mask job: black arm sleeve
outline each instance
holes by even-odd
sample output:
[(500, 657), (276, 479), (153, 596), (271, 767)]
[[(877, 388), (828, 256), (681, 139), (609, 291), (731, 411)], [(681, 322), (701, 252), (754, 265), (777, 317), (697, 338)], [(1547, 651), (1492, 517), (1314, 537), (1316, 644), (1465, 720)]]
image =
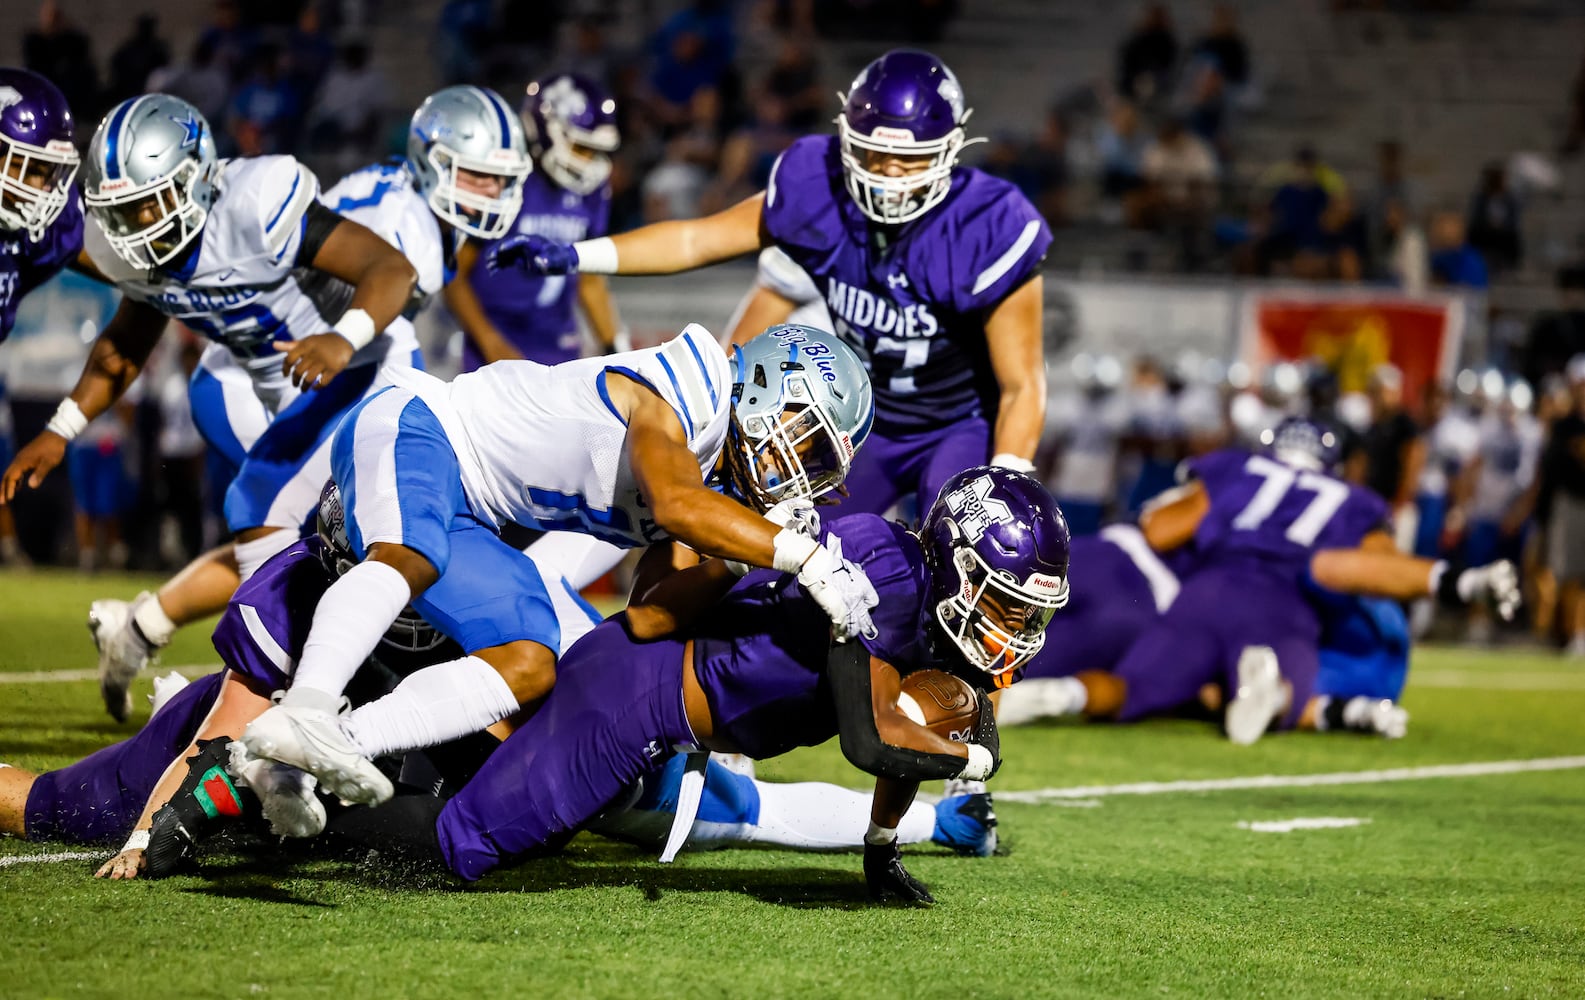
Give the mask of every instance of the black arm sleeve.
[(296, 266), (303, 267), (311, 267), (314, 260), (333, 230), (345, 220), (342, 216), (317, 201), (310, 204), (305, 214), (306, 218), (304, 234), (298, 251), (294, 259)]
[(841, 748), (847, 759), (856, 767), (875, 776), (906, 781), (918, 781), (956, 777), (965, 767), (965, 760), (952, 754), (938, 754), (891, 746), (881, 739), (874, 719), (870, 678), (870, 653), (859, 642), (835, 644), (829, 652), (827, 671), (835, 704)]

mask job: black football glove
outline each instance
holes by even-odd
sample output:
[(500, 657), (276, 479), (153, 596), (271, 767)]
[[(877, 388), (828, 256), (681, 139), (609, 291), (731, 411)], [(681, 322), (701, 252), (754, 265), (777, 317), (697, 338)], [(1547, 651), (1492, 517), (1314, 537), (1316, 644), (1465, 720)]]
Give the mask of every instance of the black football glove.
[(986, 781), (995, 774), (1001, 764), (998, 728), (996, 724), (994, 707), (985, 691), (977, 691), (977, 696), (979, 712), (973, 742), (985, 748), (991, 753), (993, 760), (992, 770)]
[(898, 844), (895, 838), (885, 845), (865, 843), (864, 851), (864, 871), (869, 893), (872, 899), (880, 901), (894, 898), (906, 903), (930, 905), (936, 902), (926, 886), (909, 874), (903, 865)]

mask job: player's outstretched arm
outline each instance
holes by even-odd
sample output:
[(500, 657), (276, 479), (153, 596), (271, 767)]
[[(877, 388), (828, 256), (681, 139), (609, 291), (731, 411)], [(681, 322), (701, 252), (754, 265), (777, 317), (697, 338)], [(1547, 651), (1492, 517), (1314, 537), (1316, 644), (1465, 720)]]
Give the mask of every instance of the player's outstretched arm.
[(1191, 540), (1201, 521), (1209, 509), (1210, 499), (1202, 484), (1196, 481), (1168, 491), (1147, 503), (1141, 514), (1139, 524), (1141, 531), (1151, 548), (1159, 552), (1168, 552), (1176, 549)]
[(69, 396), (62, 402), (44, 430), (18, 453), (0, 481), (0, 503), (10, 503), (25, 476), (30, 489), (41, 485), (45, 476), (63, 460), (67, 443), (85, 428), (90, 421), (112, 407), (126, 391), (142, 369), (169, 320), (153, 308), (124, 296), (115, 314), (94, 343), (80, 378)]
[(907, 782), (951, 778), (987, 780), (999, 766), (999, 737), (990, 700), (981, 692), (979, 722), (973, 743), (951, 741), (909, 718), (898, 704), (902, 680), (896, 668), (872, 655), (859, 643), (833, 646), (827, 664), (836, 710), (841, 748), (850, 763), (872, 775)]
[(316, 203), (308, 210), (306, 230), (297, 260), (354, 286), (352, 301), (333, 331), (275, 345), (284, 354), (283, 369), (296, 385), (305, 389), (326, 383), (343, 369), (358, 349), (368, 344), (408, 307), (418, 279), (415, 269), (399, 250), (365, 227)]
[(1415, 557), (1393, 550), (1357, 548), (1321, 550), (1310, 558), (1310, 575), (1316, 584), (1338, 593), (1374, 596), (1406, 601), (1433, 595), (1447, 606), (1461, 607), (1478, 600), (1489, 600), (1504, 620), (1511, 620), (1517, 611), (1521, 596), (1516, 571), (1511, 563), (1504, 561), (1467, 569), (1453, 569), (1444, 561)]
[(759, 193), (723, 211), (702, 218), (661, 222), (617, 235), (581, 241), (571, 245), (560, 244), (538, 234), (520, 234), (507, 237), (493, 247), (487, 262), (491, 268), (518, 267), (532, 274), (551, 275), (575, 273), (602, 274), (673, 274), (727, 260), (761, 249), (771, 241), (762, 224), (764, 195)]
[[(627, 631), (637, 641), (649, 641), (670, 636), (694, 622), (709, 608), (720, 600), (739, 578), (722, 560), (712, 559), (698, 562), (696, 554), (676, 543), (662, 543), (651, 547), (642, 559), (632, 595), (626, 609)], [(694, 559), (694, 564), (666, 570), (666, 564), (677, 565), (673, 555), (676, 551)]]
[(448, 309), (456, 319), (464, 334), (473, 344), (487, 364), (502, 360), (522, 360), (522, 355), (506, 338), (486, 314), (472, 286), (470, 275), (479, 253), (478, 245), (470, 240), (458, 250), (456, 276), (443, 288), (443, 295)]
[(191, 743), (169, 765), (152, 791), (125, 846), (96, 872), (95, 877), (120, 880), (137, 878), (147, 867), (146, 849), (155, 814), (168, 803), (180, 788), (186, 775), (189, 760), (200, 752), (199, 741), (239, 736), (248, 722), (270, 707), (269, 697), (256, 691), (237, 675), (228, 672), (215, 703)]
[(1037, 274), (994, 307), (986, 322), (986, 335), (991, 363), (1000, 391), (1000, 401), (994, 429), (992, 463), (1028, 472), (1033, 470), (1033, 458), (1044, 426), (1046, 403), (1046, 387), (1043, 351), (1043, 279)]

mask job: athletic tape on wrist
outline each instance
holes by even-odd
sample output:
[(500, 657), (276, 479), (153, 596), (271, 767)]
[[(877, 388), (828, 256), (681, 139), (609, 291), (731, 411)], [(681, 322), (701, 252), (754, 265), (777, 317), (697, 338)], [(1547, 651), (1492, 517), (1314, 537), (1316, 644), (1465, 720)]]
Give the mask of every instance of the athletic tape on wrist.
[(991, 460), (991, 465), (1025, 473), (1032, 473), (1035, 467), (1031, 461), (1015, 454), (1005, 452), (996, 454)]
[(140, 829), (133, 831), (121, 850), (124, 852), (134, 850), (146, 850), (150, 842), (150, 829)]
[(61, 402), (46, 426), (47, 430), (60, 436), (70, 442), (85, 429), (89, 421), (75, 401), (68, 397)]
[(963, 779), (983, 781), (987, 779), (994, 769), (995, 763), (993, 755), (986, 747), (970, 742), (967, 746), (968, 754), (968, 762), (958, 777)]
[(332, 329), (351, 343), (355, 351), (372, 342), (377, 333), (374, 322), (367, 312), (359, 307), (347, 310)]
[(607, 236), (573, 243), (572, 248), (577, 258), (577, 269), (580, 273), (593, 274), (616, 274), (618, 269), (618, 255), (613, 241)]
[(773, 567), (782, 573), (797, 573), (814, 553), (821, 547), (819, 543), (791, 529), (783, 528), (774, 538)]

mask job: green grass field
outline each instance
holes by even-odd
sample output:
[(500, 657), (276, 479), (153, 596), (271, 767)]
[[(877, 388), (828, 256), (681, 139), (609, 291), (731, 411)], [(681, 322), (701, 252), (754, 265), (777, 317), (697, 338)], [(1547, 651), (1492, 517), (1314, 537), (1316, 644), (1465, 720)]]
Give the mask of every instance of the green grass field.
[[(1004, 855), (966, 860), (931, 847), (913, 849), (910, 866), (941, 902), (929, 911), (867, 906), (857, 857), (743, 849), (685, 856), (669, 867), (626, 847), (584, 835), (563, 856), (498, 874), (475, 886), (416, 885), (377, 864), (211, 856), (200, 875), (118, 885), (91, 879), (94, 860), (14, 863), (7, 858), (84, 849), (0, 839), (0, 997), (465, 996), (632, 997), (1426, 996), (1585, 997), (1585, 771), (1569, 769), (1372, 783), (1112, 795), (1106, 788), (1052, 805), (1000, 801)], [(1406, 699), (1413, 716), (1408, 739), (1394, 743), (1342, 736), (1285, 735), (1237, 749), (1200, 724), (1160, 723), (1130, 729), (1055, 725), (1006, 732), (998, 792), (1263, 775), (1300, 775), (1585, 755), (1585, 671), (1549, 656), (1434, 649), (1419, 654)], [(94, 682), (17, 676), (94, 667), (82, 615), (93, 596), (130, 595), (150, 581), (40, 574), (0, 576), (0, 675), (0, 761), (37, 769), (62, 765), (132, 732), (103, 715)], [(864, 783), (830, 745), (761, 766), (762, 777)], [(1239, 824), (1306, 817), (1361, 819), (1356, 826), (1267, 834)], [(164, 658), (172, 666), (212, 663), (206, 631), (189, 629)]]

